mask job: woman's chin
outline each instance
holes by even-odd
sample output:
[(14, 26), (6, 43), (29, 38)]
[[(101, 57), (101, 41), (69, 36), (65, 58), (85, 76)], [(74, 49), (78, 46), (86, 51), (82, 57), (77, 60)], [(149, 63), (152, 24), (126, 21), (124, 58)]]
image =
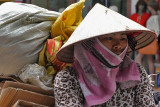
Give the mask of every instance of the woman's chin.
[(123, 52), (118, 51), (114, 51), (113, 53), (117, 55), (119, 55)]

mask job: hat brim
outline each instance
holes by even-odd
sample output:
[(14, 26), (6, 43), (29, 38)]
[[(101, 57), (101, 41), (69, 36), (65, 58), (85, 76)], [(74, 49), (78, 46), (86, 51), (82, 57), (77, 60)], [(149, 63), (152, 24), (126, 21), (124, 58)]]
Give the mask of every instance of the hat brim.
[[(71, 43), (64, 44), (62, 47), (58, 52), (56, 56), (57, 56), (58, 60), (59, 60), (63, 62), (69, 63), (73, 63), (74, 51), (74, 44), (79, 43), (85, 40), (90, 39), (92, 39), (90, 38), (85, 38), (78, 41), (74, 41), (76, 42), (72, 41)], [(150, 44), (155, 38), (155, 36), (153, 36), (154, 32), (142, 30), (133, 30), (133, 31), (117, 32), (113, 32), (116, 33), (122, 33), (141, 32), (140, 34), (134, 36), (134, 37), (137, 42), (136, 47), (135, 45), (135, 50), (137, 50), (146, 46)], [(132, 49), (129, 47), (127, 52), (130, 53), (128, 52), (132, 52)], [(93, 38), (98, 37), (103, 35), (98, 35), (93, 37), (92, 38)], [(68, 41), (70, 41), (69, 39)]]

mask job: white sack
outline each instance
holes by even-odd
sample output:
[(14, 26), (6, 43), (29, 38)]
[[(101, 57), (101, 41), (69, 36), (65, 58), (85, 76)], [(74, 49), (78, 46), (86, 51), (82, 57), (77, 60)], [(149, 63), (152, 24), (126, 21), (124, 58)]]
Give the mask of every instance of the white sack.
[(37, 62), (39, 53), (43, 47), (45, 40), (48, 38), (50, 31), (51, 26), (60, 14), (60, 13), (52, 11), (30, 4), (18, 3), (7, 2), (0, 5), (0, 75), (4, 74), (5, 75), (16, 75), (17, 73), (24, 65)]

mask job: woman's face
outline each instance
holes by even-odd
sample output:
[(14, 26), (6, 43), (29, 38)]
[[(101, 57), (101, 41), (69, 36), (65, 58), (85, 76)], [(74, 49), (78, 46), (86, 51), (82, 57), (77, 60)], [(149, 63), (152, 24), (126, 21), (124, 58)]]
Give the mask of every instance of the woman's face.
[(138, 7), (139, 10), (142, 11), (144, 10), (144, 5), (140, 4)]
[(103, 45), (109, 49), (109, 50), (118, 55), (122, 53), (125, 48), (126, 48), (128, 40), (127, 39), (127, 35), (123, 33), (112, 33), (114, 34), (110, 34), (98, 37), (98, 38)]

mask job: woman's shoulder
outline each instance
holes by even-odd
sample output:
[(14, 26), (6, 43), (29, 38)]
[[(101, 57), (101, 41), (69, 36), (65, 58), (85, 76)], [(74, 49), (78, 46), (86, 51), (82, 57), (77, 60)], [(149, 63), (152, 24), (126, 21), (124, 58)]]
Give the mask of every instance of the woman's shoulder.
[(148, 75), (144, 67), (141, 65), (137, 63), (136, 63), (140, 73), (140, 75), (147, 76)]
[(66, 79), (70, 79), (78, 77), (77, 76), (77, 75), (73, 67), (67, 66), (69, 67), (67, 67), (64, 69), (58, 72), (55, 77), (55, 81), (57, 79), (64, 79), (62, 80)]
[(138, 13), (134, 13), (130, 16), (134, 16), (139, 14)]
[(151, 16), (151, 14), (150, 14), (146, 12), (145, 11), (144, 15), (149, 16)]
[(139, 14), (135, 13), (131, 15), (130, 18), (131, 19), (133, 19), (137, 17), (138, 15)]
[(72, 67), (67, 67), (66, 69), (62, 70), (56, 74), (56, 76), (54, 80), (54, 89), (55, 103), (56, 107), (78, 107), (82, 105), (83, 103), (83, 96), (82, 91), (80, 87), (79, 82), (77, 78), (77, 75), (75, 71)]
[(149, 83), (149, 78), (147, 73), (144, 67), (141, 65), (137, 63), (137, 66), (139, 69), (141, 81), (141, 83)]

